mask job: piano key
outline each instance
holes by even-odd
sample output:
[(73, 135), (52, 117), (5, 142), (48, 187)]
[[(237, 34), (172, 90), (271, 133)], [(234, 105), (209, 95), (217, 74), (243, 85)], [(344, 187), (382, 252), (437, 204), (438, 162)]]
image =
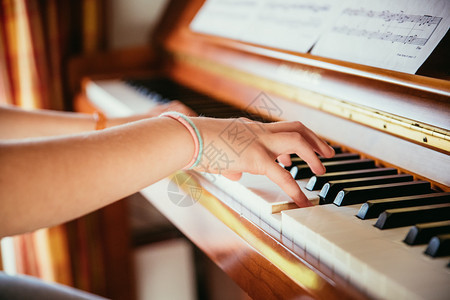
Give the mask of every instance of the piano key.
[(128, 86), (130, 86), (145, 96), (152, 102), (163, 102), (176, 99), (181, 101), (186, 105), (191, 108), (199, 114), (210, 117), (218, 117), (222, 118), (239, 117), (243, 116), (264, 121), (261, 117), (255, 115), (237, 108), (218, 101), (206, 95), (179, 84), (167, 78), (161, 77), (155, 77), (148, 79), (130, 79), (123, 82)]
[(322, 175), (315, 175), (310, 178), (305, 188), (311, 191), (316, 190), (320, 190), (326, 182), (333, 180), (338, 180), (358, 178), (371, 177), (379, 176), (392, 175), (399, 174), (395, 168), (373, 168), (371, 169), (367, 169), (347, 171), (337, 172), (329, 172)]
[[(359, 159), (355, 160), (346, 160), (342, 161), (326, 162), (322, 164), (326, 167), (326, 172), (333, 172), (353, 170), (375, 168), (375, 162), (370, 159)], [(303, 179), (308, 178), (314, 175), (311, 170), (307, 165), (301, 165), (299, 166), (295, 166), (290, 170), (295, 170), (296, 174), (295, 179)]]
[(450, 234), (450, 221), (440, 221), (442, 222), (437, 222), (418, 224), (410, 228), (404, 240), (405, 243), (409, 245), (414, 245), (425, 244), (429, 242), (432, 237), (441, 234)]
[(363, 204), (357, 215), (361, 219), (377, 218), (382, 212), (388, 209), (427, 205), (445, 203), (450, 203), (450, 193), (431, 193), (429, 194), (425, 194), (408, 196), (392, 198), (388, 198), (376, 200), (370, 200)]
[[(258, 226), (267, 225), (276, 230), (281, 234), (281, 215), (277, 216), (281, 211), (293, 209), (298, 207), (293, 201), (281, 188), (266, 177), (262, 175), (255, 175), (244, 173), (242, 177), (239, 181), (232, 181), (220, 175), (204, 173), (200, 174), (193, 172), (192, 173), (202, 186), (212, 194)], [(312, 204), (318, 204), (318, 193), (305, 190), (306, 180), (296, 182)]]
[(408, 174), (397, 174), (399, 175), (375, 176), (377, 177), (361, 178), (340, 180), (336, 180), (330, 181), (324, 185), (319, 194), (319, 204), (327, 204), (332, 203), (336, 196), (338, 192), (345, 188), (354, 187), (365, 186), (378, 185), (383, 184), (400, 182), (413, 181), (413, 176)]
[(444, 235), (439, 235), (434, 237), (431, 239), (425, 252), (425, 254), (435, 257), (449, 256), (450, 254), (450, 234), (442, 234)]
[(343, 153), (342, 148), (341, 146), (335, 145), (331, 145), (331, 146), (335, 152), (335, 154), (338, 154)]
[[(336, 155), (339, 154), (343, 153), (342, 148), (341, 146), (335, 145), (330, 145), (333, 149)], [(294, 158), (300, 158), (295, 154), (290, 154), (291, 159)]]
[(344, 207), (326, 205), (290, 210), (282, 213), (282, 236), (287, 234), (292, 242), (291, 246), (293, 251), (302, 255), (302, 251), (311, 252), (318, 260), (331, 268), (342, 277), (377, 299), (397, 299), (400, 294), (402, 299), (445, 299), (450, 291), (450, 287), (446, 284), (450, 281), (450, 273), (446, 270), (447, 260), (426, 260), (423, 254), (425, 246), (413, 247), (407, 247), (400, 242), (408, 231), (407, 227), (398, 228), (381, 231), (374, 227), (372, 220), (361, 220), (354, 217), (359, 208), (358, 204)]
[(419, 194), (423, 194), (431, 192), (430, 183), (425, 181), (413, 181), (407, 182), (386, 184), (371, 186), (345, 188), (338, 193), (333, 203), (338, 206), (342, 206), (360, 203), (363, 203), (369, 200), (395, 197), (400, 196), (405, 196)]
[[(360, 155), (355, 153), (340, 153), (342, 154), (337, 154), (330, 158), (319, 156), (319, 160), (322, 162), (338, 161), (347, 160), (351, 160), (360, 159)], [(307, 164), (302, 158), (298, 157), (293, 157), (295, 158), (291, 158), (292, 164), (292, 166), (297, 165), (305, 165)]]
[(374, 226), (381, 229), (387, 229), (392, 228), (412, 225), (420, 223), (433, 222), (448, 220), (450, 220), (450, 203), (440, 204), (421, 206), (404, 208), (392, 209), (387, 210), (380, 214)]

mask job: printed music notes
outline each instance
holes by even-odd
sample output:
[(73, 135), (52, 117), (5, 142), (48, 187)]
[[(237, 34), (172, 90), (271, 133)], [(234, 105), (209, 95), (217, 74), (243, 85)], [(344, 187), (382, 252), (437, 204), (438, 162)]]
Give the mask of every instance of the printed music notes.
[(430, 38), (443, 18), (426, 15), (407, 15), (402, 12), (398, 13), (392, 13), (388, 10), (380, 11), (376, 12), (371, 10), (367, 11), (363, 9), (355, 10), (347, 9), (342, 12), (342, 15), (365, 18), (378, 19), (380, 23), (376, 25), (365, 23), (367, 28), (360, 24), (356, 26), (352, 26), (346, 23), (333, 26), (332, 31), (341, 34), (363, 37), (369, 39), (377, 39), (408, 44), (424, 46)]
[(304, 53), (309, 52), (316, 55), (414, 74), (448, 31), (450, 24), (450, 0), (400, 0), (396, 1), (384, 0), (375, 1), (367, 0), (350, 0), (344, 1), (322, 0), (287, 0), (283, 1), (269, 0), (207, 0), (192, 22), (191, 29), (196, 32), (220, 36), (270, 47)]
[(431, 1), (413, 0), (392, 1), (386, 0), (381, 1), (358, 0), (347, 2), (345, 6), (330, 28), (317, 42), (312, 50), (312, 54), (403, 72), (412, 73), (416, 72), (447, 32), (450, 24), (450, 1), (435, 0)]

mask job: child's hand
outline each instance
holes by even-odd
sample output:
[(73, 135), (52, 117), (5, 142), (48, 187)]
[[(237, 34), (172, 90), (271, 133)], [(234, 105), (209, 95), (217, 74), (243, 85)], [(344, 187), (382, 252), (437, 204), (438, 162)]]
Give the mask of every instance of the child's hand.
[(265, 175), (277, 184), (300, 206), (306, 206), (311, 205), (289, 172), (282, 167), (275, 161), (276, 159), (286, 166), (291, 164), (289, 153), (295, 153), (306, 161), (314, 173), (322, 174), (326, 171), (316, 154), (326, 157), (331, 157), (335, 154), (333, 149), (300, 122), (279, 122), (266, 124), (249, 120), (244, 118), (233, 119), (191, 118), (200, 131), (203, 139), (203, 153), (200, 163), (194, 170), (214, 173), (218, 173), (233, 180), (238, 180), (243, 172)]

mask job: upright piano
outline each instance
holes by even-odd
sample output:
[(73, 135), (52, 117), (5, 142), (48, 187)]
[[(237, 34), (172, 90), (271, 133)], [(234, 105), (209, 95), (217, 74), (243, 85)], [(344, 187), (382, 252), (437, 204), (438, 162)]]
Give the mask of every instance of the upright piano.
[[(154, 43), (159, 63), (149, 76), (85, 81), (84, 90), (90, 103), (111, 117), (145, 112), (157, 103), (177, 98), (201, 115), (217, 117), (247, 117), (264, 121), (299, 120), (336, 148), (335, 160), (323, 160), (328, 172), (322, 176), (314, 176), (299, 158), (293, 156), (293, 167), (288, 168), (314, 206), (299, 209), (287, 195), (265, 177), (245, 174), (239, 182), (232, 182), (218, 175), (178, 172), (140, 192), (254, 299), (450, 299), (450, 77), (448, 24), (440, 29), (444, 35), (416, 71), (410, 72), (320, 55), (314, 50), (320, 41), (303, 51), (296, 51), (293, 31), (286, 30), (287, 37), (277, 36), (283, 26), (300, 26), (301, 21), (294, 15), (308, 9), (315, 13), (330, 7), (330, 1), (318, 1), (314, 10), (312, 1), (260, 1), (258, 14), (248, 10), (259, 1), (193, 1), (171, 1), (160, 23)], [(394, 7), (377, 12), (358, 7), (339, 11), (338, 15), (372, 17), (378, 13), (384, 24), (391, 21), (385, 15), (390, 13), (399, 22), (399, 16), (414, 17), (418, 26), (435, 26), (429, 35), (436, 34), (438, 25), (444, 23), (446, 17), (408, 14)], [(419, 50), (431, 41), (412, 36), (370, 35), (358, 32), (365, 39), (390, 39), (388, 43), (412, 44)], [(245, 17), (258, 19), (268, 26), (262, 28), (241, 28)], [(247, 36), (239, 31), (252, 32), (254, 36)]]

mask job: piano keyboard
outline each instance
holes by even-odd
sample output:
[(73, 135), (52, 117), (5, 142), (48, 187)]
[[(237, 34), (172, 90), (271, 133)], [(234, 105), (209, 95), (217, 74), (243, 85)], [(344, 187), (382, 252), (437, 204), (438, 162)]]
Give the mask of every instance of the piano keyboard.
[[(315, 176), (299, 158), (293, 158), (293, 166), (288, 168), (304, 193), (314, 206), (300, 209), (279, 187), (264, 176), (245, 174), (239, 182), (231, 181), (219, 175), (192, 173), (204, 188), (237, 212), (254, 223), (302, 257), (308, 254), (374, 298), (387, 299), (448, 299), (450, 292), (450, 193), (439, 193), (431, 189), (429, 182), (414, 180), (411, 175), (399, 174), (396, 169), (378, 167), (373, 160), (360, 158), (357, 154), (343, 152), (332, 159), (323, 159), (327, 174)], [(153, 101), (159, 102), (168, 99), (179, 99), (201, 115), (226, 118), (243, 116), (250, 117), (247, 113), (177, 84), (167, 79), (157, 79), (128, 81), (128, 85)]]

